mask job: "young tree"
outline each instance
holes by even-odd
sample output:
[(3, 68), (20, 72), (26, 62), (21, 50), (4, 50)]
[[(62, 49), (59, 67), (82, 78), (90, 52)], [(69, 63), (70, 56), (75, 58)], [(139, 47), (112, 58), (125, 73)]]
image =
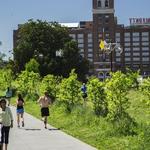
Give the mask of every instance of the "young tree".
[(71, 112), (72, 109), (75, 105), (83, 103), (82, 102), (82, 97), (81, 88), (81, 84), (77, 79), (77, 73), (76, 75), (75, 70), (72, 70), (69, 77), (62, 80), (61, 84), (60, 82), (59, 90), (57, 94), (58, 94), (57, 97), (59, 102), (64, 104), (66, 108), (67, 111), (70, 112)]
[(95, 78), (91, 78), (88, 82), (87, 86), (88, 100), (91, 100), (93, 102), (95, 114), (97, 115), (106, 116), (108, 112), (107, 113), (107, 108), (106, 95), (104, 87), (105, 83), (104, 82), (100, 82), (99, 79), (94, 77)]
[(130, 117), (130, 116), (127, 112), (128, 107), (129, 109), (129, 103), (127, 95), (128, 91), (129, 91), (132, 84), (132, 82), (130, 78), (129, 78), (124, 74), (119, 71), (115, 73), (113, 73), (111, 74), (112, 78), (107, 81), (105, 88), (106, 87), (107, 98), (108, 108), (108, 112), (107, 118), (114, 123), (115, 126), (113, 127), (117, 128), (117, 131), (125, 135), (132, 134), (134, 134), (134, 132), (133, 128), (135, 127), (135, 123), (134, 119)]

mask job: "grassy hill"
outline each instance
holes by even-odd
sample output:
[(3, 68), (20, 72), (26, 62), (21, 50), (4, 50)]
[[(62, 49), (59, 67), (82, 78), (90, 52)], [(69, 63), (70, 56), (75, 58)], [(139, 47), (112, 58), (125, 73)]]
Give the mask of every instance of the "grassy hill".
[[(51, 115), (49, 118), (48, 122), (52, 125), (81, 140), (95, 147), (100, 150), (150, 150), (150, 110), (148, 106), (143, 102), (147, 98), (138, 91), (134, 90), (132, 90), (128, 95), (128, 96), (130, 103), (130, 107), (128, 110), (129, 114), (134, 118), (137, 124), (137, 126), (135, 129), (135, 134), (131, 136), (132, 135), (125, 136), (119, 133), (116, 129), (117, 128), (105, 119), (100, 117), (95, 116), (93, 110), (92, 112), (91, 106), (87, 104), (86, 106), (77, 106), (72, 112), (68, 114), (65, 110), (64, 107), (54, 104), (50, 109)], [(40, 109), (39, 105), (36, 104), (36, 102), (28, 99), (27, 101), (26, 99), (25, 111), (29, 113), (38, 118), (40, 118)], [(15, 98), (12, 98), (12, 104), (16, 105), (15, 104)]]

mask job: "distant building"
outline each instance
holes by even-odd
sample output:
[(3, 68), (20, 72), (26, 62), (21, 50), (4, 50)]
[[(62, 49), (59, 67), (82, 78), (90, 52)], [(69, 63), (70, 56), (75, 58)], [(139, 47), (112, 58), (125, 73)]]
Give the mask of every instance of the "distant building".
[[(110, 71), (115, 71), (119, 70), (126, 71), (126, 68), (129, 68), (133, 70), (140, 70), (141, 75), (150, 76), (150, 18), (129, 18), (130, 26), (125, 26), (117, 23), (117, 17), (114, 16), (114, 0), (93, 0), (93, 21), (82, 21), (79, 23), (65, 23), (61, 25), (67, 26), (70, 32), (70, 36), (77, 41), (80, 52), (83, 57), (87, 58), (90, 62), (91, 66), (89, 74), (95, 74), (100, 78), (104, 78), (108, 76)], [(103, 39), (107, 42), (115, 43), (117, 42), (123, 50), (122, 53), (117, 53), (116, 51), (112, 51), (112, 53), (105, 53), (99, 48), (99, 44), (101, 39)], [(14, 31), (14, 38), (15, 36), (16, 31)], [(14, 46), (16, 46), (15, 41), (14, 39)]]

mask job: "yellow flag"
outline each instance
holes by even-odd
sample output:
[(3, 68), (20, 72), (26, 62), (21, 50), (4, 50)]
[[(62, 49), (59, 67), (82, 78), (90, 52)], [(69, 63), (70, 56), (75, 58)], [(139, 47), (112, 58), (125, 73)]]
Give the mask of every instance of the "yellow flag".
[(103, 50), (105, 46), (105, 44), (103, 40), (101, 40), (99, 45), (100, 49), (102, 49)]

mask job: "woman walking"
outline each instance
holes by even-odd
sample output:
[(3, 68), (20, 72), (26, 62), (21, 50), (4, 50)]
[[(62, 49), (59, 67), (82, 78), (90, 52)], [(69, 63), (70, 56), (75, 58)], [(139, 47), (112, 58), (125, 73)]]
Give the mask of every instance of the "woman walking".
[(9, 107), (6, 106), (6, 102), (7, 103), (5, 99), (1, 99), (0, 102), (1, 111), (0, 112), (1, 122), (2, 126), (1, 131), (1, 139), (2, 147), (3, 149), (5, 145), (5, 150), (7, 150), (7, 148), (9, 141), (9, 136), (10, 126), (12, 129), (13, 125), (13, 118), (12, 113)]
[(17, 106), (17, 111), (16, 109), (17, 113), (17, 124), (19, 128), (20, 126), (20, 121), (22, 118), (22, 127), (24, 127), (24, 115), (23, 117), (24, 113), (24, 101), (21, 94), (18, 94), (18, 98), (16, 102)]

